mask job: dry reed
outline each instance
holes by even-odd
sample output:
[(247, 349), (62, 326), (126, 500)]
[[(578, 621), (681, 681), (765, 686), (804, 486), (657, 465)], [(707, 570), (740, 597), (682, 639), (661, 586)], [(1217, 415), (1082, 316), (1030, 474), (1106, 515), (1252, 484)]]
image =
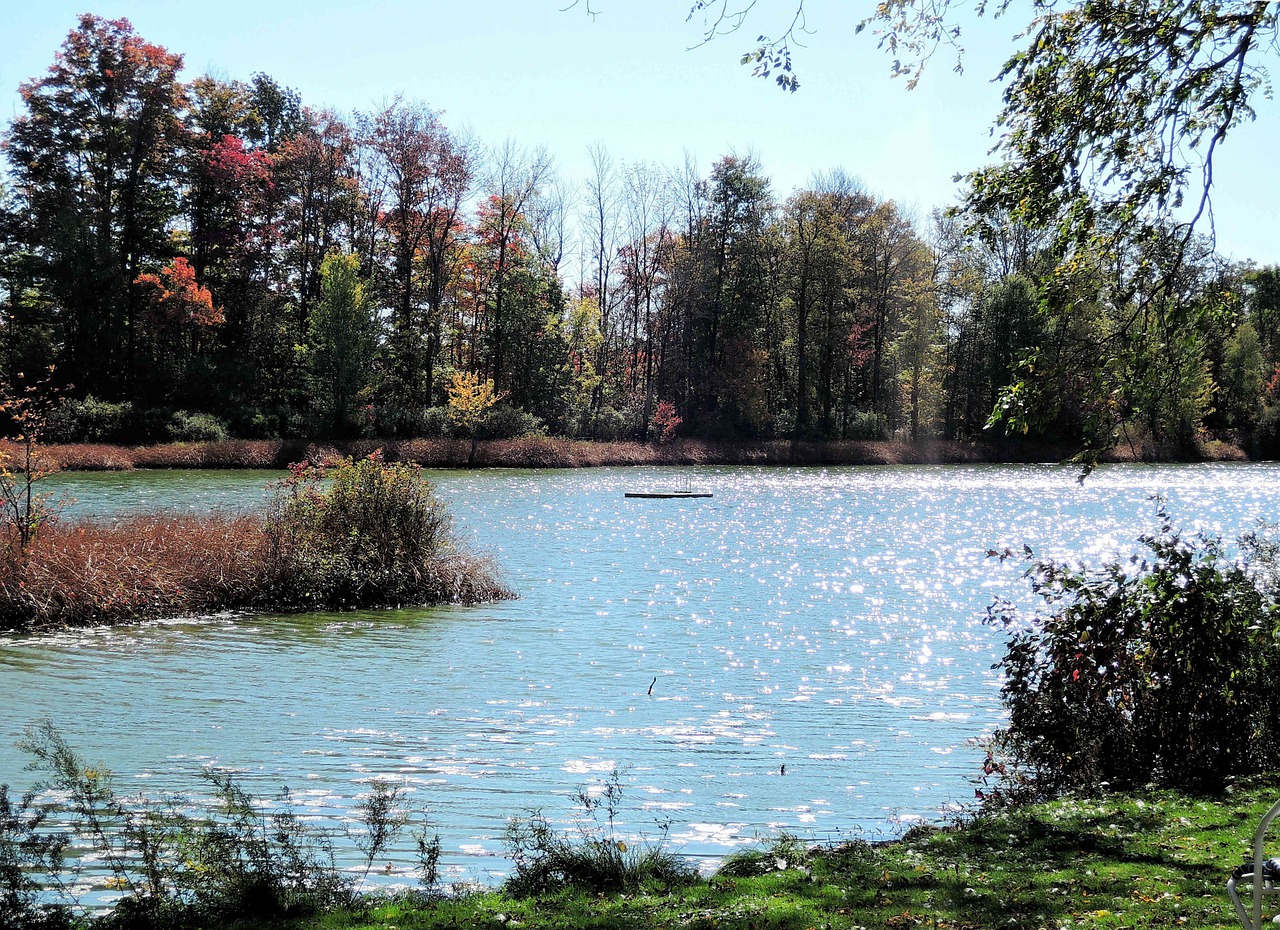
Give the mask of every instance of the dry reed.
[(92, 521), (43, 527), (26, 553), (10, 552), (0, 569), (0, 629), (42, 629), (107, 624), (131, 620), (244, 607), (254, 600), (266, 559), (263, 523), (260, 517), (216, 514), (202, 517), (166, 514), (129, 517), (115, 522)]
[[(0, 630), (39, 631), (120, 623), (241, 609), (291, 610), (325, 606), (303, 601), (282, 599), (296, 587), (282, 582), (289, 561), (269, 545), (264, 519), (258, 515), (214, 514), (200, 516), (165, 514), (137, 515), (118, 520), (52, 524), (41, 529), (30, 548), (22, 555), (0, 538)], [(512, 597), (490, 561), (461, 551), (451, 551), (426, 565), (421, 584), (411, 592), (397, 591), (397, 601), (373, 606), (439, 603), (471, 604)]]
[[(1018, 448), (939, 441), (918, 444), (860, 441), (794, 442), (783, 440), (753, 441), (715, 441), (683, 438), (664, 445), (629, 442), (596, 442), (529, 436), (512, 439), (480, 441), (477, 446), (473, 467), (576, 468), (609, 466), (774, 465), (863, 465), (1050, 460), (1060, 458), (1061, 450)], [(148, 469), (282, 469), (295, 460), (324, 461), (346, 455), (359, 459), (380, 448), (389, 462), (401, 461), (432, 468), (469, 468), (470, 441), (445, 438), (384, 441), (364, 440), (329, 443), (270, 440), (239, 440), (132, 447), (91, 444), (45, 446), (46, 454), (60, 469), (80, 471)]]
[[(996, 440), (979, 444), (937, 439), (918, 443), (878, 441), (703, 440), (689, 437), (664, 444), (629, 442), (595, 442), (536, 436), (478, 442), (472, 465), (468, 439), (428, 438), (317, 443), (292, 440), (239, 440), (132, 447), (91, 444), (44, 446), (49, 459), (65, 470), (185, 469), (282, 469), (299, 460), (323, 461), (343, 456), (361, 458), (380, 448), (388, 462), (402, 461), (430, 468), (505, 467), (530, 468), (583, 468), (607, 466), (786, 465), (826, 466), (1060, 461), (1074, 452), (1071, 448), (1020, 442), (1013, 444)], [(1110, 461), (1179, 459), (1173, 450), (1140, 450), (1122, 446), (1103, 457)], [(1244, 457), (1239, 448), (1216, 442), (1199, 450), (1200, 457), (1209, 460), (1236, 460)]]

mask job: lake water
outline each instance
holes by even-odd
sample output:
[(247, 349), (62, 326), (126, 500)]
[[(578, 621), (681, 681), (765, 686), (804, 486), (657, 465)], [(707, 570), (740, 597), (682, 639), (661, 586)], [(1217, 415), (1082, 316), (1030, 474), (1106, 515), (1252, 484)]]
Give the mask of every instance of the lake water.
[[(268, 795), (286, 785), (303, 813), (337, 825), (374, 778), (399, 781), (439, 827), (450, 876), (482, 879), (502, 872), (501, 837), (506, 817), (539, 808), (558, 822), (572, 819), (574, 792), (621, 771), (623, 834), (654, 836), (665, 823), (675, 849), (707, 859), (781, 829), (820, 839), (892, 832), (898, 824), (971, 799), (980, 752), (967, 743), (999, 723), (999, 634), (981, 621), (996, 595), (1031, 604), (1020, 566), (988, 559), (985, 551), (1008, 546), (1096, 563), (1131, 551), (1136, 535), (1154, 525), (1153, 493), (1163, 493), (1177, 522), (1231, 537), (1280, 512), (1280, 466), (1253, 464), (1102, 468), (1082, 486), (1076, 469), (1045, 466), (965, 466), (804, 469), (721, 468), (442, 472), (435, 478), (464, 538), (493, 555), (521, 600), (472, 608), (191, 619), (46, 637), (0, 636), (0, 782), (31, 783), (14, 743), (29, 722), (48, 717), (90, 760), (106, 762), (124, 791), (197, 792), (199, 769), (212, 764), (241, 772), (247, 788)], [(69, 513), (105, 516), (130, 509), (251, 507), (262, 500), (265, 473), (176, 472), (61, 476), (59, 489), (77, 500)], [(678, 485), (686, 479), (711, 500), (631, 500), (624, 491)]]

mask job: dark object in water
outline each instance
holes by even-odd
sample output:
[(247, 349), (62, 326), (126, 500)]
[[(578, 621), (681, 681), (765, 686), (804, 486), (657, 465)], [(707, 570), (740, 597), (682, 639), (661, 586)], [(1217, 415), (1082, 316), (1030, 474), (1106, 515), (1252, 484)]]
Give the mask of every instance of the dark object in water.
[(625, 492), (623, 497), (630, 498), (661, 499), (704, 498), (713, 498), (712, 492), (674, 491), (652, 491), (650, 492)]

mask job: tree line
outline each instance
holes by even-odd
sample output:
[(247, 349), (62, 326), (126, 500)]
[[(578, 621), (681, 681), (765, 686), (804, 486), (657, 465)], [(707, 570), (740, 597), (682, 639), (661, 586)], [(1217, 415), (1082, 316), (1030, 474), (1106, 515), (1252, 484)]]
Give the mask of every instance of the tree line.
[(495, 436), (537, 431), (598, 440), (649, 439), (679, 416), (681, 432), (715, 438), (971, 440), (999, 432), (1042, 442), (1106, 444), (1123, 437), (1184, 450), (1215, 436), (1273, 455), (1280, 446), (1280, 269), (1226, 263), (1205, 243), (1169, 234), (1071, 244), (998, 211), (913, 216), (838, 170), (783, 198), (753, 155), (725, 155), (704, 171), (691, 161), (674, 168), (620, 161), (601, 146), (591, 149), (589, 177), (576, 186), (560, 178), (548, 153), (512, 142), (489, 148), (453, 130), (427, 104), (399, 98), (351, 117), (310, 106), (271, 77), (179, 79), (182, 57), (144, 40), (127, 22), (84, 15), (45, 74), (20, 86), (24, 108), (4, 137), (7, 169), (0, 195), (0, 378), (12, 386), (51, 366), (64, 399), (51, 421), (62, 439), (97, 440), (438, 435), (450, 429), (448, 393), (458, 375), (479, 379), (499, 399), (480, 428)]

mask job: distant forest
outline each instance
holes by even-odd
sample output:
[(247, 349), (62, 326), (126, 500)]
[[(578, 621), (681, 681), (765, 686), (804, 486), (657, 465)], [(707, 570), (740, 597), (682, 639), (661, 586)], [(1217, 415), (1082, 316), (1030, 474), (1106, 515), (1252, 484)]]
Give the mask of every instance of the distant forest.
[(838, 170), (782, 199), (753, 156), (727, 155), (708, 167), (632, 164), (596, 148), (590, 176), (575, 186), (558, 177), (548, 154), (513, 142), (487, 149), (449, 129), (426, 104), (399, 99), (374, 112), (344, 116), (309, 104), (271, 78), (178, 80), (182, 57), (144, 40), (126, 22), (85, 15), (46, 73), (20, 86), (25, 111), (8, 126), (0, 201), (0, 378), (13, 388), (51, 368), (62, 398), (50, 421), (50, 437), (66, 441), (142, 441), (285, 437), (430, 436), (450, 432), (447, 388), (462, 373), (490, 382), (498, 399), (479, 430), (494, 438), (534, 432), (598, 440), (649, 440), (678, 413), (680, 434), (718, 439), (978, 439), (1014, 430), (1019, 440), (1072, 444), (1127, 438), (1149, 446), (1187, 450), (1217, 438), (1269, 457), (1280, 451), (1280, 268), (1225, 263), (1205, 241), (1180, 249), (1175, 271), (1157, 257), (1174, 246), (1152, 235), (1119, 251), (1062, 246), (1051, 236), (989, 215), (911, 216)]

